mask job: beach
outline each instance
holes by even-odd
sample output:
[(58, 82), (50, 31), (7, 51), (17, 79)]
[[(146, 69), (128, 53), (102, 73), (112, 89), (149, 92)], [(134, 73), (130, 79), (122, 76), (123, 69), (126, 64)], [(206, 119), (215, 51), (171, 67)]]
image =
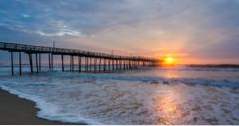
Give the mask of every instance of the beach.
[(36, 115), (39, 110), (35, 107), (35, 103), (18, 97), (18, 96), (11, 94), (6, 91), (0, 89), (0, 97), (1, 101), (0, 108), (0, 124), (3, 125), (45, 125), (66, 125), (69, 123), (65, 123), (54, 121), (50, 121), (43, 119), (37, 117)]
[[(90, 73), (58, 72), (59, 71), (40, 73), (31, 75), (15, 76), (1, 75), (0, 80), (0, 96), (1, 101), (0, 108), (0, 124), (59, 124), (59, 125), (68, 123), (77, 124), (82, 122), (88, 124), (113, 124), (131, 125), (140, 124), (193, 124), (201, 125), (208, 124), (238, 124), (239, 120), (238, 115), (239, 111), (238, 107), (239, 103), (239, 68), (229, 68), (179, 67), (177, 68), (161, 68), (149, 69), (141, 72), (109, 73), (98, 74)], [(0, 74), (5, 74), (8, 68), (1, 68)]]

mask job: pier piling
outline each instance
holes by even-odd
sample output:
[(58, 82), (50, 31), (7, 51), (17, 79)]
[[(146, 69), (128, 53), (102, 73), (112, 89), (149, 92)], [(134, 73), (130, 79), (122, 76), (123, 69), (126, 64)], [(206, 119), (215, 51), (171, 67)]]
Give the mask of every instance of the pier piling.
[(30, 70), (32, 74), (33, 72), (33, 67), (32, 54), (30, 53), (28, 53), (29, 58)]
[(38, 57), (37, 52), (35, 55), (36, 63), (35, 61), (36, 65), (36, 70), (38, 74), (39, 72), (38, 59)]
[(14, 62), (13, 59), (14, 61), (13, 53), (11, 50), (10, 54), (11, 52), (11, 74), (14, 75)]
[(64, 72), (64, 55), (61, 55), (61, 60), (62, 72)]
[[(132, 56), (121, 56), (117, 55), (107, 54), (96, 52), (85, 51), (73, 49), (69, 49), (50, 47), (39, 46), (19, 44), (15, 43), (10, 43), (0, 42), (0, 50), (6, 51), (10, 52), (11, 74), (14, 75), (14, 52), (18, 52), (19, 62), (18, 61), (19, 69), (19, 75), (22, 75), (23, 72), (22, 67), (23, 66), (22, 61), (22, 53), (26, 53), (28, 55), (30, 70), (31, 73), (34, 73), (35, 67), (37, 73), (43, 71), (41, 70), (42, 64), (42, 62), (41, 54), (48, 54), (48, 62), (49, 71), (53, 71), (54, 69), (54, 60), (58, 66), (58, 62), (57, 59), (59, 58), (54, 59), (54, 55), (59, 56), (61, 56), (61, 68), (64, 73), (65, 69), (64, 56), (70, 56), (70, 64), (66, 64), (70, 66), (70, 70), (71, 72), (75, 71), (75, 64), (74, 59), (78, 57), (78, 71), (76, 67), (76, 71), (81, 72), (95, 72), (99, 73), (108, 72), (114, 72), (134, 70), (139, 69), (145, 67), (154, 67), (158, 64), (157, 63), (158, 60), (151, 58), (140, 57)], [(33, 53), (34, 54), (35, 61), (33, 66)], [(47, 61), (47, 60), (42, 59), (44, 60), (42, 61)]]
[(22, 65), (21, 52), (19, 52), (19, 74), (21, 77), (22, 73)]
[(78, 56), (78, 72), (81, 72), (81, 58), (82, 57)]
[(39, 70), (41, 73), (41, 63), (42, 65), (41, 60), (41, 54), (39, 52), (38, 56), (39, 60)]

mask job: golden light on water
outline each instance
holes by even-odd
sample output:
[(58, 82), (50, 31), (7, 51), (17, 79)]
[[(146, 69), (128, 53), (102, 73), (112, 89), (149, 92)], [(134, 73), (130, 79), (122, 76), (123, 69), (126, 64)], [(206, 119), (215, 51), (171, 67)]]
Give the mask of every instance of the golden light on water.
[(173, 124), (182, 118), (182, 110), (181, 106), (178, 102), (177, 100), (179, 97), (176, 93), (170, 92), (172, 93), (168, 93), (170, 94), (160, 96), (156, 96), (155, 101), (155, 109), (159, 119), (159, 123), (162, 124)]

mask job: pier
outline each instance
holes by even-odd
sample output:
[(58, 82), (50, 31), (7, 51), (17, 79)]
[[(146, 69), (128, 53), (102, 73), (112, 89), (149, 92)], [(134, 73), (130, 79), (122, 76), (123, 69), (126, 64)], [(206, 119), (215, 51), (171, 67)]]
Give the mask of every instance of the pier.
[(18, 54), (18, 59), (19, 75), (22, 75), (22, 54), (26, 54), (28, 57), (28, 62), (30, 69), (30, 73), (38, 73), (42, 71), (42, 54), (48, 55), (48, 67), (49, 71), (53, 71), (54, 67), (54, 56), (60, 56), (61, 68), (61, 72), (67, 71), (64, 67), (68, 64), (65, 64), (65, 57), (68, 57), (69, 59), (70, 72), (86, 72), (101, 73), (112, 72), (125, 71), (139, 69), (146, 67), (151, 67), (156, 66), (158, 60), (151, 58), (139, 56), (123, 56), (103, 53), (90, 51), (85, 51), (74, 49), (70, 49), (50, 47), (40, 46), (29, 45), (14, 43), (0, 42), (0, 50), (7, 51), (10, 53), (11, 67), (11, 75), (15, 75), (14, 67), (14, 63), (15, 55)]

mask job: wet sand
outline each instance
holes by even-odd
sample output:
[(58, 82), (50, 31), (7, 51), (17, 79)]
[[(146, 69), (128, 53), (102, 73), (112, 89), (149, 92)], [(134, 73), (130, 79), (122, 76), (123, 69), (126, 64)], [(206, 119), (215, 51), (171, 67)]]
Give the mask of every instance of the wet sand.
[[(39, 111), (40, 110), (35, 107), (35, 103), (18, 97), (9, 93), (6, 91), (0, 89), (0, 125), (5, 125), (9, 124), (14, 125), (18, 124), (25, 125), (66, 125), (70, 123), (64, 123), (55, 121), (51, 121), (43, 119), (38, 118), (36, 115), (37, 111)], [(84, 123), (80, 124), (81, 125)]]

